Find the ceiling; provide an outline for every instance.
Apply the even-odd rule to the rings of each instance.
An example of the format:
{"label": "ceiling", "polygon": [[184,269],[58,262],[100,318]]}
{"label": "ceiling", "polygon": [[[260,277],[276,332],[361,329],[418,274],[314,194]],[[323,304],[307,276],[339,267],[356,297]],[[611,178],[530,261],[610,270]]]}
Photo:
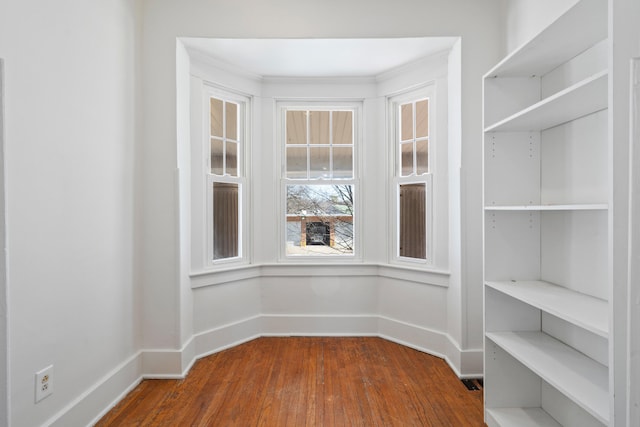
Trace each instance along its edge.
{"label": "ceiling", "polygon": [[354,39],[240,39],[206,38],[182,38],[181,40],[189,51],[194,51],[208,56],[217,61],[253,74],[265,77],[371,77],[442,51],[449,50],[458,38],[454,37],[416,37],[414,38]]}

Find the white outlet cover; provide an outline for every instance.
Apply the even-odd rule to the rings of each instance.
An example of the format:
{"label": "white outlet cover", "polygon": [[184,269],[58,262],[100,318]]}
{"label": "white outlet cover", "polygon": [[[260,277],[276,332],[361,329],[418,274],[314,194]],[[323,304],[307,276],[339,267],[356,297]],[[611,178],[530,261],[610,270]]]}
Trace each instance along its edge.
{"label": "white outlet cover", "polygon": [[49,366],[39,371],[35,375],[35,403],[37,403],[53,393],[53,365],[49,365]]}

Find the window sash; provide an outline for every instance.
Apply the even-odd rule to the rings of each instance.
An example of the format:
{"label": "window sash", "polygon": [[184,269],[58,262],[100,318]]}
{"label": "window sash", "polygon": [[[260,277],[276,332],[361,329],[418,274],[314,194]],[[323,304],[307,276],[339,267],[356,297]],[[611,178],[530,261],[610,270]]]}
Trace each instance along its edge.
{"label": "window sash", "polygon": [[[280,237],[283,241],[280,245],[280,258],[289,261],[297,259],[306,261],[331,259],[335,262],[357,259],[359,255],[358,191],[359,185],[357,178],[358,169],[356,148],[359,141],[359,126],[362,106],[360,102],[323,102],[295,102],[283,101],[278,103],[279,127],[279,137],[281,184]],[[287,187],[297,185],[301,186],[324,185],[350,186],[354,193],[352,228],[353,237],[352,252],[345,254],[312,254],[296,255],[287,250],[287,230],[293,227],[291,217],[287,222]],[[290,116],[297,115],[299,124],[302,116],[319,118],[324,117],[324,124],[305,119],[304,126],[292,124],[286,117],[289,112]],[[314,167],[314,162],[322,159],[329,173],[322,173],[322,167]],[[340,231],[334,228],[330,233],[335,240]],[[296,233],[306,234],[301,225],[297,225]],[[297,132],[291,139],[287,132]],[[300,156],[305,156],[303,161]]]}
{"label": "window sash", "polygon": [[[429,154],[431,129],[431,97],[427,96],[403,101],[394,101],[394,128],[395,130],[394,145],[397,151],[396,158],[395,175],[404,177],[429,174],[431,169],[429,164],[430,158]],[[418,116],[418,112],[426,110],[427,117]]]}
{"label": "window sash", "polygon": [[[205,152],[204,177],[206,200],[204,210],[206,227],[205,240],[206,265],[210,266],[246,260],[245,243],[247,220],[245,216],[245,206],[248,202],[246,190],[247,180],[245,173],[248,169],[245,164],[247,160],[247,138],[249,122],[248,111],[250,98],[209,87],[205,91],[205,119],[203,124],[205,129]],[[216,103],[217,113],[213,114],[212,107]],[[213,145],[216,144],[217,151],[212,153]]]}
{"label": "window sash", "polygon": [[352,179],[355,177],[355,110],[340,108],[300,108],[284,107],[283,111],[284,127],[284,141],[283,176],[287,179],[302,180]]}
{"label": "window sash", "polygon": [[[331,183],[287,182],[283,184],[285,224],[284,233],[285,245],[285,256],[292,257],[309,257],[315,256],[324,258],[329,257],[353,257],[357,246],[356,239],[356,203],[357,197],[355,183],[335,182]],[[326,227],[326,232],[320,240],[309,227]]]}
{"label": "window sash", "polygon": [[418,183],[398,183],[398,256],[402,258],[410,258],[418,260],[426,260],[428,255],[427,250],[427,241],[428,237],[426,221],[427,217],[426,213],[428,208],[426,182]]}
{"label": "window sash", "polygon": [[[432,202],[433,198],[432,183],[432,174],[422,175],[422,176],[409,178],[403,177],[396,178],[393,182],[394,191],[393,189],[395,211],[393,217],[395,233],[393,238],[394,244],[394,259],[406,262],[425,264],[431,264],[433,249],[432,245],[433,221],[433,209]],[[424,253],[424,257],[416,257],[407,255],[408,251],[406,247],[402,247],[403,243],[403,232],[407,233],[407,228],[412,228],[407,224],[403,224],[402,220],[412,217],[405,214],[403,218],[401,195],[401,186],[424,185],[424,203],[422,207],[424,216],[424,226],[420,227],[420,231],[424,237],[424,246],[420,254]]]}
{"label": "window sash", "polygon": [[[428,85],[418,89],[409,91],[388,98],[390,125],[389,141],[392,152],[390,164],[392,207],[391,217],[393,222],[392,235],[393,249],[390,253],[391,261],[421,265],[431,265],[433,261],[433,154],[431,137],[434,133],[433,126],[435,122],[433,117],[435,106],[433,85]],[[405,211],[409,204],[401,202],[401,192],[402,186],[424,185],[424,199],[421,211],[424,217],[418,223],[417,229],[411,227],[404,221],[411,220],[411,216]],[[420,111],[426,111],[428,116],[420,119],[419,115]],[[419,249],[405,247],[408,245],[419,245]],[[420,233],[420,238],[416,239],[414,233]]]}

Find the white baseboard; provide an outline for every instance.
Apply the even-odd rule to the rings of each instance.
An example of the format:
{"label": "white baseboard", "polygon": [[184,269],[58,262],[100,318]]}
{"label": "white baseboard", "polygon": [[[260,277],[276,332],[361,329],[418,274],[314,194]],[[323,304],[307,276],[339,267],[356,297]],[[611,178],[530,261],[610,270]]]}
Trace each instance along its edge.
{"label": "white baseboard", "polygon": [[262,336],[366,336],[377,335],[377,315],[309,315],[297,314],[291,315],[269,314],[262,314],[261,319],[262,326],[261,333]]}
{"label": "white baseboard", "polygon": [[483,378],[483,349],[476,349],[462,350],[456,341],[451,336],[447,334],[447,338],[445,355],[445,359],[456,374],[460,379],[471,378]]}
{"label": "white baseboard", "polygon": [[444,345],[446,338],[444,333],[417,325],[383,316],[378,317],[379,324],[378,335],[383,338],[437,357],[444,358]]}
{"label": "white baseboard", "polygon": [[261,316],[258,315],[228,324],[194,335],[193,341],[195,345],[195,360],[238,345],[257,338],[261,335]]}
{"label": "white baseboard", "polygon": [[142,379],[142,352],[138,352],[119,365],[90,388],[47,421],[44,425],[60,427],[74,426],[93,425],[140,383]]}
{"label": "white baseboard", "polygon": [[186,376],[196,360],[262,336],[376,336],[445,359],[459,378],[476,378],[482,376],[482,350],[461,350],[458,345],[448,334],[388,317],[375,315],[287,315],[265,314],[244,319],[196,334],[180,350],[150,349],[141,351],[129,358],[53,417],[45,424],[53,426],[92,425],[112,408],[145,378],[164,379],[181,379]]}

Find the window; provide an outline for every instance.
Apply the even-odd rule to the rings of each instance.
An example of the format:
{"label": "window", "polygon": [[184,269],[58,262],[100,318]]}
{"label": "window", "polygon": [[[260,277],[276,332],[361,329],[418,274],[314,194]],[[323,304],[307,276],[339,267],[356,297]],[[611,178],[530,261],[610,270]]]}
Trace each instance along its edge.
{"label": "window", "polygon": [[355,252],[355,198],[357,190],[354,164],[356,133],[356,107],[301,107],[287,106],[279,109],[284,119],[283,146],[284,150],[282,173],[283,191],[285,202],[285,256],[353,256]]}
{"label": "window", "polygon": [[242,216],[243,194],[245,182],[244,166],[242,161],[246,147],[245,134],[246,100],[230,95],[212,91],[208,95],[208,129],[209,137],[207,142],[208,164],[206,171],[206,179],[208,231],[208,256],[211,263],[242,258],[242,247],[243,223]]}
{"label": "window", "polygon": [[391,101],[394,156],[393,193],[396,200],[395,225],[395,259],[428,263],[430,256],[430,214],[432,207],[431,187],[432,183],[431,158],[429,154],[432,131],[431,108],[431,92],[430,87],[392,98]]}

